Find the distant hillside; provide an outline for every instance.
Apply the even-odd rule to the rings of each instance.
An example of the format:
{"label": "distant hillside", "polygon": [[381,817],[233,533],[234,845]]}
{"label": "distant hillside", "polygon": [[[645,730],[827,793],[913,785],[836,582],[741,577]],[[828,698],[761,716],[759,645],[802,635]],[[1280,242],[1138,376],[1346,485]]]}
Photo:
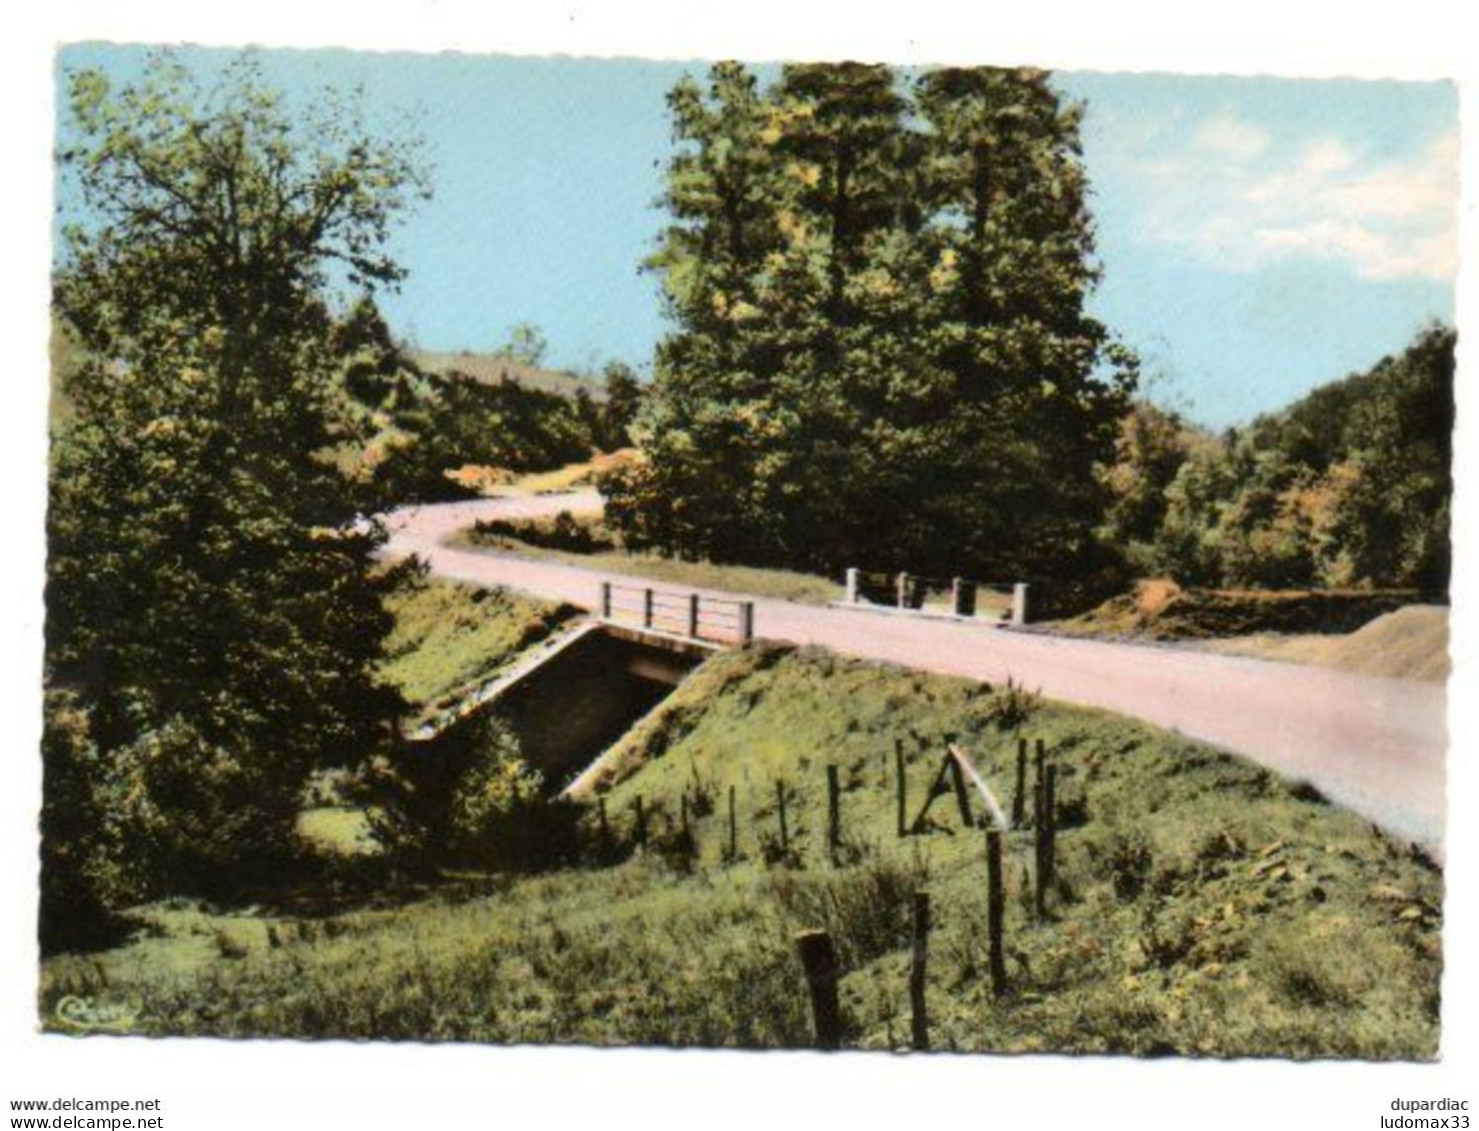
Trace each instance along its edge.
{"label": "distant hillside", "polygon": [[573,398],[583,388],[597,403],[606,399],[605,388],[599,381],[564,372],[537,368],[516,360],[493,354],[466,352],[451,352],[411,351],[409,356],[417,366],[427,371],[442,375],[454,370],[462,372],[482,383],[493,385],[507,378],[525,387]]}
{"label": "distant hillside", "polygon": [[1103,479],[1111,499],[1106,527],[1108,538],[1125,548],[1134,569],[1143,576],[1170,575],[1185,587],[1278,589],[1343,588],[1416,589],[1438,600],[1448,587],[1455,336],[1454,329],[1436,324],[1423,329],[1402,353],[1385,358],[1369,370],[1320,387],[1281,410],[1217,437],[1187,429],[1174,414],[1137,404],[1122,426],[1116,462]]}

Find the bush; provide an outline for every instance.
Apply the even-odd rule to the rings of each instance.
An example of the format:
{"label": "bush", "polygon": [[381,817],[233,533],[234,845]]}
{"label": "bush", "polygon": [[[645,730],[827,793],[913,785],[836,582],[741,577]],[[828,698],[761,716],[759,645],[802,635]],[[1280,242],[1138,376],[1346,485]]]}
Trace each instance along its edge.
{"label": "bush", "polygon": [[1142,836],[1136,835],[1128,836],[1116,835],[1108,848],[1106,856],[1107,871],[1111,879],[1116,896],[1123,901],[1132,901],[1144,890],[1151,873],[1153,862],[1150,846]]}
{"label": "bush", "polygon": [[550,520],[517,521],[487,520],[476,523],[473,529],[474,540],[512,539],[533,547],[584,554],[612,551],[618,547],[612,532],[598,519],[577,518],[566,509]]}
{"label": "bush", "polygon": [[136,894],[105,830],[107,811],[103,762],[88,732],[88,716],[71,693],[52,691],[46,695],[42,747],[44,782],[41,821],[41,858],[39,932],[42,953],[87,947],[106,941],[110,933],[109,912]]}
{"label": "bush", "polygon": [[127,744],[104,751],[92,736],[92,716],[69,690],[48,693],[43,737],[42,888],[40,931],[43,950],[92,945],[111,936],[110,914],[131,904],[169,894],[228,898],[255,886],[282,881],[301,863],[295,831],[301,789],[276,776],[270,763],[252,750],[228,751],[205,741],[186,721],[176,717]]}
{"label": "bush", "polygon": [[885,954],[911,945],[910,911],[913,892],[927,886],[928,875],[923,865],[876,859],[823,880],[798,879],[784,870],[772,873],[772,893],[786,915],[800,926],[825,929],[831,934],[844,965],[855,969]]}
{"label": "bush", "polygon": [[543,775],[523,760],[515,734],[499,718],[486,714],[466,725],[473,728],[471,758],[452,791],[445,822],[447,852],[454,862],[522,870],[536,870],[566,862],[578,855],[579,806],[545,798]]}

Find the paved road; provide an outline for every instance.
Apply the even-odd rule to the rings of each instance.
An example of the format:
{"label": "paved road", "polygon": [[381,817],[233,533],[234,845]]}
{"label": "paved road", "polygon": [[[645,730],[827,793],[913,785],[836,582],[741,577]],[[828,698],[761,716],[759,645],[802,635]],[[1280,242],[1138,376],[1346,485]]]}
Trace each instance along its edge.
{"label": "paved road", "polygon": [[[1441,859],[1445,817],[1446,689],[1440,685],[1357,675],[1327,669],[1161,647],[1107,643],[1019,633],[996,628],[754,598],[756,635],[825,646],[838,652],[994,682],[1013,679],[1050,697],[1131,715],[1253,758],[1288,777],[1308,780],[1333,798],[1403,837],[1416,840]],[[567,494],[402,508],[384,517],[391,536],[384,553],[395,558],[417,553],[438,576],[510,587],[589,608],[597,604],[601,579],[630,580],[592,570],[444,546],[443,539],[478,520],[599,511],[602,501],[593,490]]]}

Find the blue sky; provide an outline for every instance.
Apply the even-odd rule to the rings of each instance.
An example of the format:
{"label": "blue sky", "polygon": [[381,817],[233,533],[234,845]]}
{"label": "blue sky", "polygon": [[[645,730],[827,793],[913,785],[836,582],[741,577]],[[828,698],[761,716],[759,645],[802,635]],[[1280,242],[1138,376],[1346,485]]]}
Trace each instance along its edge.
{"label": "blue sky", "polygon": [[[1215,427],[1237,423],[1400,349],[1431,318],[1452,320],[1457,247],[1457,94],[1449,84],[1066,73],[1056,79],[1064,93],[1087,101],[1084,146],[1104,277],[1092,310],[1144,356],[1152,395]],[[534,322],[546,333],[553,365],[592,369],[615,357],[645,370],[664,327],[654,278],[637,271],[664,219],[655,204],[670,143],[663,94],[680,75],[703,64],[275,50],[260,55],[269,79],[299,100],[325,86],[363,84],[371,116],[387,122],[414,110],[432,168],[435,197],[410,216],[397,235],[395,250],[411,274],[400,292],[381,303],[395,329],[428,349],[493,349],[516,322]],[[63,50],[59,67],[102,66],[124,78],[138,73],[141,49],[85,45]],[[231,53],[188,51],[184,61],[210,67]]]}

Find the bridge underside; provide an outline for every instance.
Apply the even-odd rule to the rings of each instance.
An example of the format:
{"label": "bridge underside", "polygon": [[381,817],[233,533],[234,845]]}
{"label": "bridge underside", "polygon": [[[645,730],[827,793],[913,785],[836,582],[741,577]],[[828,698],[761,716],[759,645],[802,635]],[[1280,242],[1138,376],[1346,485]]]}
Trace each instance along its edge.
{"label": "bridge underside", "polygon": [[[468,722],[486,711],[496,712],[517,734],[524,759],[542,773],[551,795],[628,730],[640,718],[662,701],[700,662],[720,649],[714,645],[618,625],[605,624],[582,634],[477,708],[427,741],[416,744],[435,761],[461,762],[467,752]],[[437,773],[457,772],[450,766],[442,766]]]}

